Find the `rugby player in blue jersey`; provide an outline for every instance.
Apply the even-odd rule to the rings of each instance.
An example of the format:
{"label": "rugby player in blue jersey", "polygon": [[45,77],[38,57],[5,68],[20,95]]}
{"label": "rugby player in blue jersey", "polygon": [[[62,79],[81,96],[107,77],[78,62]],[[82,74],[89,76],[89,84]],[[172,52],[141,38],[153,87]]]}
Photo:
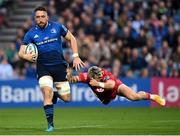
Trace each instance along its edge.
{"label": "rugby player in blue jersey", "polygon": [[54,22],[48,20],[48,16],[47,11],[44,7],[39,7],[34,10],[35,16],[35,21],[36,25],[34,26],[25,34],[24,39],[19,51],[19,55],[21,58],[31,62],[32,62],[36,61],[34,60],[35,54],[26,54],[25,51],[27,44],[32,43],[33,43],[37,46],[38,52],[38,57],[36,62],[37,64],[37,72],[39,84],[42,91],[43,96],[44,100],[44,109],[46,116],[48,124],[48,127],[46,131],[54,131],[53,116],[54,111],[52,99],[53,97],[53,85],[55,86],[58,91],[59,94],[61,99],[65,102],[69,102],[70,100],[70,88],[69,83],[66,78],[66,74],[67,63],[64,58],[63,55],[62,42],[61,37],[63,37],[68,41],[70,42],[70,45],[73,52],[73,65],[77,71],[78,70],[85,65],[84,64],[81,60],[78,55],[78,50],[77,43],[75,38],[72,34],[64,25]]}

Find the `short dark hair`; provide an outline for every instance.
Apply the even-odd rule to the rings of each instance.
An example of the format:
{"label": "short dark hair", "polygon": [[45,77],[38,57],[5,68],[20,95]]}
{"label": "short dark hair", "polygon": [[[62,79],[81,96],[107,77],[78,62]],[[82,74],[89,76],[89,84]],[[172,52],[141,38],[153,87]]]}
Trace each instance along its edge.
{"label": "short dark hair", "polygon": [[47,12],[47,9],[44,7],[40,6],[36,8],[35,8],[34,12],[40,11],[44,11]]}

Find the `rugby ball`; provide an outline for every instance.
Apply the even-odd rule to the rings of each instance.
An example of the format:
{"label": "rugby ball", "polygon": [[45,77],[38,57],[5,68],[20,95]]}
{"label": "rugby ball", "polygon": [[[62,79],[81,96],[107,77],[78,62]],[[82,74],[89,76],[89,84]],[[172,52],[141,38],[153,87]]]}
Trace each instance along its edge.
{"label": "rugby ball", "polygon": [[26,48],[25,53],[28,54],[35,54],[35,56],[34,60],[37,60],[38,55],[38,51],[36,45],[32,43],[29,43]]}

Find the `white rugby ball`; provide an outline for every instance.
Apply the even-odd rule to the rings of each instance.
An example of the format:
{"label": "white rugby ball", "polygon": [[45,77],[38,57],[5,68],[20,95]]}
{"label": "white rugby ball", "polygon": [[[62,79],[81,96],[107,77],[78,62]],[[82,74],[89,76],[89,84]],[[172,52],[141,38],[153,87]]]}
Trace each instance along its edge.
{"label": "white rugby ball", "polygon": [[36,45],[32,43],[29,43],[26,48],[25,53],[28,54],[35,54],[35,56],[34,60],[37,60],[38,55],[38,51]]}

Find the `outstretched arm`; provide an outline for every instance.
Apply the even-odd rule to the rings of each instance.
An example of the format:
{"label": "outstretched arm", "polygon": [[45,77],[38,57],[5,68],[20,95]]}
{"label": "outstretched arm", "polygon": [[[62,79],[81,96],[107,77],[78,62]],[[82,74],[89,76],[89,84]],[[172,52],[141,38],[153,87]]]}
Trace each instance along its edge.
{"label": "outstretched arm", "polygon": [[70,41],[71,48],[73,52],[73,68],[74,66],[76,70],[80,70],[81,67],[85,67],[83,66],[85,65],[79,57],[78,52],[78,48],[76,40],[72,33],[69,31],[68,31],[65,37],[66,40]]}
{"label": "outstretched arm", "polygon": [[99,87],[110,90],[111,89],[113,89],[115,85],[115,81],[111,80],[109,80],[105,82],[98,82],[97,80],[93,79],[91,80],[90,81],[90,85],[95,87]]}
{"label": "outstretched arm", "polygon": [[80,80],[79,76],[73,76],[72,73],[72,69],[71,68],[67,68],[67,80],[71,83],[75,83],[80,81]]}

